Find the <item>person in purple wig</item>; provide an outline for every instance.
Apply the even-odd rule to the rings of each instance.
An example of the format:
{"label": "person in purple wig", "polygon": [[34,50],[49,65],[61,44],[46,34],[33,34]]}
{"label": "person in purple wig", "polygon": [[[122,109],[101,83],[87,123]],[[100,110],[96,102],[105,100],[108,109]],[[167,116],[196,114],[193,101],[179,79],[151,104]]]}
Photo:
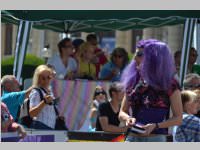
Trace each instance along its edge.
{"label": "person in purple wig", "polygon": [[[131,86],[135,86],[132,84],[136,84],[139,80],[140,76],[140,72],[139,70],[141,69],[139,69],[141,65],[140,65],[143,59],[144,53],[144,49],[145,45],[150,44],[148,43],[159,41],[156,39],[150,39],[146,40],[141,40],[137,43],[136,48],[136,53],[134,58],[124,70],[121,77],[121,81],[126,89]],[[130,73],[131,71],[131,75]]]}
{"label": "person in purple wig", "polygon": [[[126,89],[126,95],[123,99],[119,115],[120,120],[126,122],[126,126],[132,127],[134,125],[138,125],[145,129],[145,133],[141,134],[135,134],[131,132],[127,135],[126,141],[147,142],[166,141],[166,134],[168,134],[168,127],[176,125],[180,125],[182,121],[182,105],[181,101],[180,88],[178,82],[174,77],[176,71],[174,61],[170,50],[166,44],[157,40],[153,41],[149,41],[145,44],[143,49],[144,55],[141,63],[138,68],[134,59],[127,67],[123,73],[122,78],[127,80],[122,81]],[[172,116],[173,117],[169,118],[170,105],[172,110]],[[132,111],[132,114],[129,113],[129,107]]]}

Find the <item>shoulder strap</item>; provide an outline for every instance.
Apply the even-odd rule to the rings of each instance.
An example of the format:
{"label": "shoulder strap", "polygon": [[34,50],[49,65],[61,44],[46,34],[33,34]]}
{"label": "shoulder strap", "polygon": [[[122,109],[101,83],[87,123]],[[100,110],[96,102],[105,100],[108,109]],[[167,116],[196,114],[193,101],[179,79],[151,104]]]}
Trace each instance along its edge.
{"label": "shoulder strap", "polygon": [[[45,89],[43,88],[33,88],[38,91],[36,92],[38,92],[40,96],[40,100],[43,100],[44,97],[42,92],[43,90],[46,94],[47,93]],[[42,91],[41,92],[41,90],[42,90]]]}
{"label": "shoulder strap", "polygon": [[57,109],[55,105],[54,104],[54,109],[57,117],[59,117],[59,114]]}
{"label": "shoulder strap", "polygon": [[[39,92],[41,101],[43,99],[43,94],[42,94],[42,91],[44,91],[47,94],[47,91],[44,88],[41,87],[40,88],[35,88]],[[59,116],[59,113],[55,105],[54,105],[54,110],[55,110],[56,115],[58,117]],[[41,91],[41,90],[43,90]]]}
{"label": "shoulder strap", "polygon": [[[45,89],[41,88],[32,88],[34,89],[39,93],[40,99],[41,100],[43,100],[44,97],[42,91],[40,90],[42,90],[46,93],[47,93]],[[23,104],[18,106],[17,116],[15,120],[17,123],[19,120],[20,114],[21,106],[23,106]],[[28,100],[27,105],[27,109],[29,110],[29,103],[30,103]],[[29,115],[29,111],[28,112]]]}

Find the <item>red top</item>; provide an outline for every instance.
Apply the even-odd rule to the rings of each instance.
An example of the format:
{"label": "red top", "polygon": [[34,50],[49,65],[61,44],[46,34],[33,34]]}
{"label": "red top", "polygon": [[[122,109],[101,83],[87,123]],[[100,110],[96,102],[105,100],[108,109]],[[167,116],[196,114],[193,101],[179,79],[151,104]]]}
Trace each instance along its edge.
{"label": "red top", "polygon": [[[95,64],[96,68],[96,76],[98,79],[98,75],[100,71],[101,67],[102,64],[102,66],[108,62],[107,57],[102,53],[102,54],[98,56],[99,61],[97,61],[99,62]],[[103,51],[99,48],[96,48],[95,50],[95,54],[99,52],[101,52]]]}

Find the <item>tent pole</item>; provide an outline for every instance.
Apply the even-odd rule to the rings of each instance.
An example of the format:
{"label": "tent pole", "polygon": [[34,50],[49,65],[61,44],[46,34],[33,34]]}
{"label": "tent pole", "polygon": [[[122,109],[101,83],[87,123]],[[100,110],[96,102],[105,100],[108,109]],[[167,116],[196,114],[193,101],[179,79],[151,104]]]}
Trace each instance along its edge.
{"label": "tent pole", "polygon": [[27,49],[28,42],[31,28],[32,27],[32,23],[28,21],[22,21],[20,22],[20,26],[19,28],[17,41],[16,48],[15,62],[13,72],[16,77],[16,78],[20,83],[21,85],[22,83],[21,79],[21,74],[23,66],[26,53]]}
{"label": "tent pole", "polygon": [[[199,18],[199,22],[196,27],[196,43],[197,41],[196,46],[197,46],[196,49],[198,54],[199,55],[200,55],[200,19]],[[200,65],[200,56],[199,57],[198,55],[197,61],[197,64]]]}
{"label": "tent pole", "polygon": [[187,18],[185,22],[184,31],[184,36],[182,50],[181,58],[180,75],[180,84],[182,88],[183,86],[183,81],[187,72],[188,65],[189,55],[189,50],[191,46],[193,37],[195,22],[196,24],[197,19]]}
{"label": "tent pole", "polygon": [[19,53],[19,51],[21,43],[21,37],[22,33],[23,21],[21,20],[18,28],[18,32],[16,41],[15,52],[14,59],[13,74],[15,76],[17,76],[17,68]]}

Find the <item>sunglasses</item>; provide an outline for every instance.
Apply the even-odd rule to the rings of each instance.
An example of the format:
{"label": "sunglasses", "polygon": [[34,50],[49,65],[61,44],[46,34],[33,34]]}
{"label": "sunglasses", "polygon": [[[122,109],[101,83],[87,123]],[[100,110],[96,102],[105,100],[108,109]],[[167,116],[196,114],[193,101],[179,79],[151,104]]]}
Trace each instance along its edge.
{"label": "sunglasses", "polygon": [[116,58],[122,58],[124,56],[120,55],[115,55]]}
{"label": "sunglasses", "polygon": [[189,85],[185,85],[186,90],[187,89],[192,88],[200,88],[200,84],[187,84]]}
{"label": "sunglasses", "polygon": [[41,76],[41,79],[45,81],[46,80],[51,80],[53,78],[49,75],[47,76]]}
{"label": "sunglasses", "polygon": [[66,45],[62,48],[68,48],[75,49],[73,48],[75,47]]}
{"label": "sunglasses", "polygon": [[144,55],[144,52],[142,51],[138,51],[137,53],[136,51],[136,56],[140,57]]}
{"label": "sunglasses", "polygon": [[101,94],[106,95],[105,91],[96,91],[95,93],[95,97],[96,96]]}

